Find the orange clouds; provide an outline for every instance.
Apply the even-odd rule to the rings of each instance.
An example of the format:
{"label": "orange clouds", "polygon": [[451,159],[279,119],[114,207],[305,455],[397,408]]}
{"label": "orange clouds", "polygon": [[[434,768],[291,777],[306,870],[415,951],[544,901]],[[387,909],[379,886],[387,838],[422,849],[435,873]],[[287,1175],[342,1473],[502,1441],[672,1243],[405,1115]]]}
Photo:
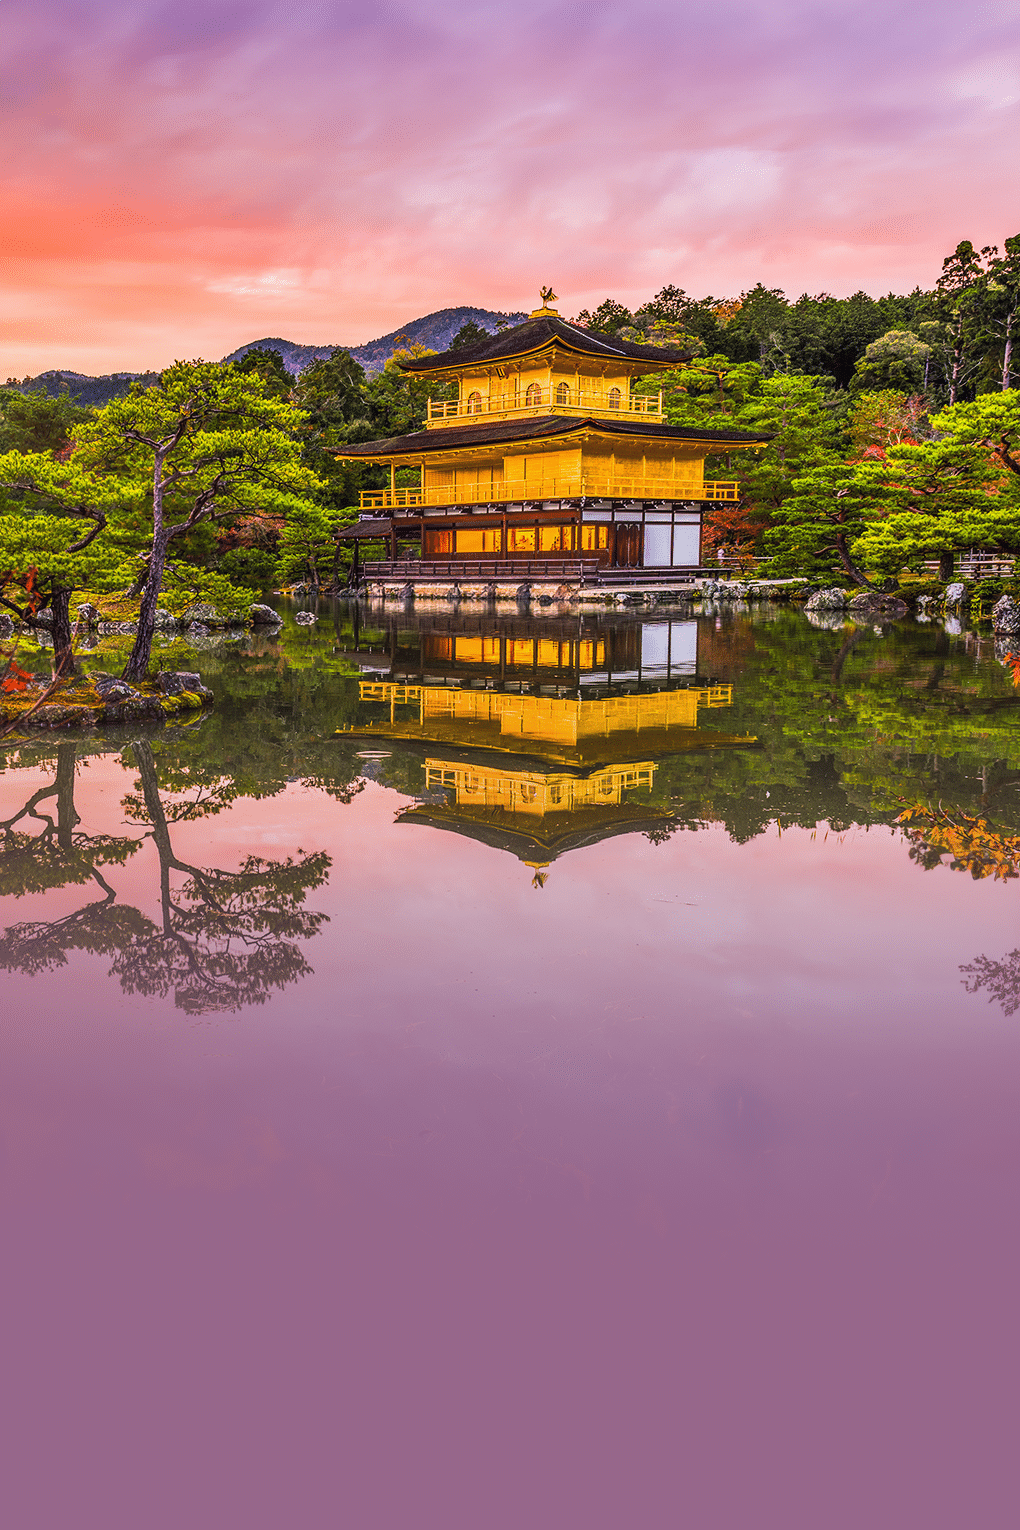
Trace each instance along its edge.
{"label": "orange clouds", "polygon": [[936,279],[943,254],[962,237],[993,242],[1014,231],[1000,188],[1011,181],[1020,92],[1013,8],[990,3],[965,15],[936,0],[924,15],[894,16],[871,0],[849,12],[833,3],[674,6],[641,0],[630,7],[461,4],[428,10],[406,4],[257,4],[59,3],[34,10],[23,0],[6,11],[11,37],[5,104],[3,353],[8,374],[64,365],[91,371],[160,365],[181,354],[217,356],[262,333],[354,344],[429,309],[460,302],[520,308],[539,281],[553,280],[570,310],[610,293],[637,300],[671,280],[694,292],[732,293],[760,278],[790,291],[906,288]]}

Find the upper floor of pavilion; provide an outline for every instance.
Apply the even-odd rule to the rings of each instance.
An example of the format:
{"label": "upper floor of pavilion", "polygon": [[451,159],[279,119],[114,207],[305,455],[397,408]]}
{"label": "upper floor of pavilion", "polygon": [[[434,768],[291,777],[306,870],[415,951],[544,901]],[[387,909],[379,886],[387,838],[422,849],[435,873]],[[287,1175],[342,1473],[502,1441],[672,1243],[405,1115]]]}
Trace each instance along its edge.
{"label": "upper floor of pavilion", "polygon": [[634,393],[633,384],[643,377],[676,369],[692,359],[691,353],[672,348],[639,344],[567,323],[548,303],[556,296],[548,289],[542,289],[543,304],[524,322],[469,345],[401,362],[402,369],[410,375],[435,381],[446,393],[455,385],[457,398],[428,399],[426,429],[433,429],[558,415],[608,419],[639,416],[644,422],[663,423],[662,396]]}

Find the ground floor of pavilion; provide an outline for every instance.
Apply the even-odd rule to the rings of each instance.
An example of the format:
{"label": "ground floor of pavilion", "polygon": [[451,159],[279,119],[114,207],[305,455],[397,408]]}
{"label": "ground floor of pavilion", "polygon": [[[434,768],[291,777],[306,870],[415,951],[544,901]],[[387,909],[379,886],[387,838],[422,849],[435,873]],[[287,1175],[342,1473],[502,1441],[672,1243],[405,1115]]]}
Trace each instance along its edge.
{"label": "ground floor of pavilion", "polygon": [[587,501],[583,502],[545,501],[498,506],[485,505],[420,509],[367,517],[340,532],[341,539],[353,544],[357,566],[360,548],[383,543],[388,560],[438,566],[452,578],[461,564],[465,573],[483,572],[483,564],[502,565],[510,576],[517,567],[524,576],[542,564],[542,571],[553,574],[561,560],[565,576],[580,562],[595,570],[628,569],[695,570],[702,562],[702,505],[693,501]]}

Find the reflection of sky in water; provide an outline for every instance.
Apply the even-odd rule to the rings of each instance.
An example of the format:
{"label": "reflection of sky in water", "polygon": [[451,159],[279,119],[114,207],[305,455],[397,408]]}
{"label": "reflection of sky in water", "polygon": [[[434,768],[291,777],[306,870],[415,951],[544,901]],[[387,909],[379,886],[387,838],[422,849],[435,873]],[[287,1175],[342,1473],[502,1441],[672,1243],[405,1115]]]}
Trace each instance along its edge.
{"label": "reflection of sky in water", "polygon": [[[671,832],[603,833],[554,855],[541,888],[512,847],[406,818],[423,796],[433,739],[366,742],[359,730],[390,730],[389,708],[327,665],[351,634],[318,633],[312,670],[293,669],[256,694],[257,659],[222,661],[219,710],[196,731],[154,739],[150,762],[79,748],[72,827],[31,886],[5,851],[3,925],[54,925],[107,896],[89,873],[89,854],[134,924],[123,931],[134,989],[113,974],[101,924],[57,966],[6,973],[3,1074],[7,1436],[18,1527],[195,1525],[534,1526],[956,1526],[1003,1523],[1011,1501],[1016,1277],[1016,1019],[963,986],[959,966],[1018,946],[1015,884],[921,864],[982,811],[999,836],[960,853],[1001,857],[1013,826],[1009,675],[961,638],[833,631],[734,623],[702,635],[690,683],[734,686],[732,703],[697,712],[705,747],[628,753],[656,770],[632,796]],[[248,958],[274,929],[309,965],[240,1011],[188,1008],[187,946]],[[561,735],[551,764],[532,737],[527,760],[459,746],[457,770],[582,784],[620,762],[575,757]],[[4,820],[55,782],[55,745],[1,778]],[[165,921],[169,884],[176,984],[145,971]],[[945,819],[889,827],[935,781]],[[963,713],[992,763],[985,771],[961,746]],[[642,676],[660,639],[639,632]]]}

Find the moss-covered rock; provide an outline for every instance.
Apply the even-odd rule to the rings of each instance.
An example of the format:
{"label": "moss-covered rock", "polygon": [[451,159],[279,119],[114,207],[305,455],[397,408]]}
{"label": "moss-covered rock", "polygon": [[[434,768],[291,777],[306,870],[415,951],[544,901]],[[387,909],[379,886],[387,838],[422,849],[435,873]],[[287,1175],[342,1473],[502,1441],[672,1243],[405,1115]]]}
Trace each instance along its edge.
{"label": "moss-covered rock", "polygon": [[186,672],[181,688],[166,690],[165,683],[169,677],[165,672],[158,680],[142,682],[136,687],[127,686],[104,675],[77,675],[60,686],[51,698],[39,704],[44,687],[38,684],[0,697],[0,726],[15,724],[14,731],[72,729],[147,721],[161,723],[182,713],[200,710],[212,702],[212,693],[192,672]]}

